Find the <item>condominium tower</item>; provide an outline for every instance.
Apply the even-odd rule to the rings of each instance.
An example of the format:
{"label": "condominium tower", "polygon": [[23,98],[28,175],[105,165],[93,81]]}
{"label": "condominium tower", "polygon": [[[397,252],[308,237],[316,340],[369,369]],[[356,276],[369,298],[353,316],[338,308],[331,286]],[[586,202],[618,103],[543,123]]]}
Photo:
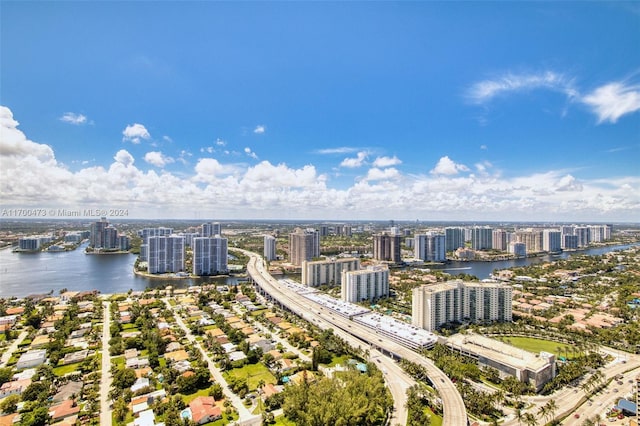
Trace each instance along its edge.
{"label": "condominium tower", "polygon": [[388,296],[389,292],[389,269],[385,266],[371,266],[365,269],[354,271],[342,271],[341,299],[351,303],[366,301],[373,301],[379,298]]}
{"label": "condominium tower", "polygon": [[402,261],[401,256],[401,236],[397,234],[382,233],[373,236],[373,256],[375,260],[388,261],[396,263],[400,263]]}
{"label": "condominium tower", "polygon": [[276,238],[270,235],[264,235],[264,254],[265,260],[270,261],[277,259],[276,246]]}
{"label": "condominium tower", "polygon": [[310,228],[306,229],[296,228],[294,232],[290,233],[289,238],[289,250],[290,262],[294,265],[301,266],[303,261],[309,261],[320,256],[320,240],[319,231]]}
{"label": "condominium tower", "polygon": [[227,262],[228,254],[227,239],[220,237],[199,237],[193,239],[193,275],[214,275],[220,273],[226,273],[228,270]]}
{"label": "condominium tower", "polygon": [[337,286],[342,284],[342,271],[352,271],[360,269],[360,260],[357,258],[343,258],[320,261],[303,261],[302,266],[302,284],[311,287],[317,287],[321,285],[335,285]]}
{"label": "condominium tower", "polygon": [[412,290],[412,324],[430,331],[434,330],[444,324],[454,322],[512,321],[512,288],[505,284],[497,283],[464,282],[460,280],[455,280],[444,283],[417,287]]}
{"label": "condominium tower", "polygon": [[442,262],[446,261],[446,252],[445,248],[446,242],[446,238],[444,234],[434,234],[428,233],[426,234],[417,234],[414,238],[414,257],[428,262]]}
{"label": "condominium tower", "polygon": [[167,273],[180,272],[185,270],[185,238],[182,236],[153,236],[148,238],[148,272],[152,274],[161,273]]}

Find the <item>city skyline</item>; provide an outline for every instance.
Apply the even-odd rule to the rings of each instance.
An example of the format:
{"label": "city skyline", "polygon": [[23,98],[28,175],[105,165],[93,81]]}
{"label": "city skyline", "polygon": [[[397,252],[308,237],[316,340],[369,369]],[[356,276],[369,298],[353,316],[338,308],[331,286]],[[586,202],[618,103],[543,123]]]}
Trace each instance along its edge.
{"label": "city skyline", "polygon": [[126,209],[128,218],[169,218],[379,220],[634,222],[640,215],[640,49],[640,7],[634,3],[439,3],[217,3],[195,2],[130,3],[2,2],[2,74],[0,78],[0,198],[4,209]]}

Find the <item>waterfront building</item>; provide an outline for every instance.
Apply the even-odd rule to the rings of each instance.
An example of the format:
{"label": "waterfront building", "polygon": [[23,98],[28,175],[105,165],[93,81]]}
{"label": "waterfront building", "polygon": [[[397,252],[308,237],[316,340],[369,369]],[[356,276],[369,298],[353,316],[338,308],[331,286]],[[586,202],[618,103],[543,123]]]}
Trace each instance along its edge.
{"label": "waterfront building", "polygon": [[124,251],[128,251],[130,248],[130,240],[128,236],[124,235],[119,235],[118,238],[118,246],[119,250]]}
{"label": "waterfront building", "polygon": [[446,261],[446,252],[445,248],[446,242],[446,236],[443,234],[436,234],[428,233],[426,234],[417,234],[414,238],[414,257],[427,262],[442,262]]}
{"label": "waterfront building", "polygon": [[182,236],[185,238],[185,243],[186,247],[191,247],[192,245],[193,238],[196,238],[200,236],[200,234],[196,232],[187,232],[183,233],[180,233],[177,235]]}
{"label": "waterfront building", "polygon": [[462,354],[475,360],[480,368],[489,367],[497,369],[501,378],[512,376],[524,383],[531,385],[537,392],[541,391],[546,383],[556,376],[556,362],[555,355],[547,352],[536,354],[525,351],[497,340],[475,334],[461,333],[448,338],[446,345],[457,353]]}
{"label": "waterfront building", "polygon": [[562,248],[565,249],[577,249],[578,247],[578,236],[576,235],[563,235],[563,237],[562,241],[563,245]]}
{"label": "waterfront building", "polygon": [[357,258],[342,258],[319,261],[302,261],[302,284],[311,287],[317,287],[321,285],[335,285],[337,286],[342,284],[342,272],[347,271],[360,270],[360,260]]}
{"label": "waterfront building", "polygon": [[510,243],[509,244],[509,253],[514,255],[516,257],[526,257],[527,253],[526,244],[522,242],[512,242]]}
{"label": "waterfront building", "polygon": [[174,236],[154,236],[148,238],[148,272],[152,274],[161,273],[171,273],[180,272],[185,270],[185,237],[176,235]]}
{"label": "waterfront building", "polygon": [[589,227],[578,226],[574,228],[574,235],[577,236],[577,247],[579,248],[588,246],[590,241],[589,240]]}
{"label": "waterfront building", "polygon": [[220,237],[198,237],[193,239],[193,275],[213,275],[228,272],[228,252],[227,239]]}
{"label": "waterfront building", "polygon": [[373,301],[382,297],[387,297],[389,294],[389,269],[385,266],[371,266],[366,269],[352,271],[342,270],[341,298],[344,301],[352,303],[366,301]]}
{"label": "waterfront building", "polygon": [[527,253],[535,253],[543,251],[543,233],[541,230],[533,229],[528,229],[524,230],[519,230],[514,233],[514,242],[520,242],[525,243]]}
{"label": "waterfront building", "polygon": [[512,320],[512,287],[502,283],[465,282],[461,280],[455,280],[444,283],[417,287],[412,290],[412,324],[430,331],[434,330],[445,324],[453,322],[475,322],[498,321],[503,322]]}
{"label": "waterfront building", "polygon": [[504,230],[499,229],[497,230],[493,230],[492,235],[492,247],[494,250],[507,251],[508,249],[508,233]]}
{"label": "waterfront building", "polygon": [[465,248],[465,229],[460,227],[446,227],[445,230],[445,250],[448,252],[457,250],[459,248]]}
{"label": "waterfront building", "polygon": [[264,235],[264,256],[266,261],[272,261],[277,259],[276,244],[276,238],[270,235]]}
{"label": "waterfront building", "polygon": [[562,235],[560,231],[556,230],[549,229],[545,229],[543,232],[543,237],[542,250],[549,252],[557,252],[561,251],[562,247]]}
{"label": "waterfront building", "polygon": [[102,248],[104,245],[104,231],[109,224],[104,216],[100,221],[94,222],[91,225],[90,246],[96,248]]}
{"label": "waterfront building", "polygon": [[375,260],[388,261],[396,263],[400,263],[402,261],[401,256],[401,236],[396,234],[382,233],[373,236],[373,257]]}
{"label": "waterfront building", "polygon": [[306,229],[296,228],[294,232],[290,233],[289,238],[289,251],[290,263],[297,266],[301,266],[303,261],[309,261],[320,256],[320,235],[319,231],[311,228]]}
{"label": "waterfront building", "polygon": [[41,243],[41,239],[38,237],[21,237],[23,238],[19,238],[18,248],[21,250],[32,251],[39,250],[40,248]]}
{"label": "waterfront building", "polygon": [[474,227],[472,231],[471,241],[473,250],[490,250],[493,246],[492,240],[493,234],[493,230],[489,227]]}
{"label": "waterfront building", "polygon": [[155,228],[145,228],[138,231],[138,235],[141,237],[142,241],[140,256],[140,261],[148,261],[148,241],[149,237],[160,236],[169,236],[173,234],[173,228],[163,227],[159,227]]}

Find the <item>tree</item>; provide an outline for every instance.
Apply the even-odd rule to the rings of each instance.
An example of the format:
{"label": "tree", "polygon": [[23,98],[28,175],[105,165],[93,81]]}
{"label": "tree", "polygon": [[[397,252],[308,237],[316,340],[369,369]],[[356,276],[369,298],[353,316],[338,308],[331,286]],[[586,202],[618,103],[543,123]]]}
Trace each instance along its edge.
{"label": "tree", "polygon": [[523,419],[524,423],[528,426],[536,426],[537,424],[537,420],[535,416],[531,413],[529,412],[524,414]]}
{"label": "tree", "polygon": [[19,396],[14,394],[6,397],[0,403],[0,411],[6,413],[15,413],[17,410],[17,405],[20,400]]}
{"label": "tree", "polygon": [[10,368],[0,368],[0,386],[5,383],[11,380],[11,379],[13,375],[13,370]]}
{"label": "tree", "polygon": [[555,412],[557,411],[558,407],[556,402],[554,399],[550,399],[545,405],[548,413],[551,420],[554,420],[555,416]]}

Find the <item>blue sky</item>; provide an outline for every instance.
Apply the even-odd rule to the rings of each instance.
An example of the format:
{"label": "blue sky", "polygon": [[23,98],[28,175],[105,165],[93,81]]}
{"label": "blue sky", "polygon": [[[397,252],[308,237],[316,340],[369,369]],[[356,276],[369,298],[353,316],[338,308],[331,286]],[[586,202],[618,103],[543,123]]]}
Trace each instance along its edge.
{"label": "blue sky", "polygon": [[335,219],[638,221],[640,213],[640,3],[631,2],[5,2],[1,2],[0,149],[0,197],[3,208],[128,208],[130,217],[242,219]]}

